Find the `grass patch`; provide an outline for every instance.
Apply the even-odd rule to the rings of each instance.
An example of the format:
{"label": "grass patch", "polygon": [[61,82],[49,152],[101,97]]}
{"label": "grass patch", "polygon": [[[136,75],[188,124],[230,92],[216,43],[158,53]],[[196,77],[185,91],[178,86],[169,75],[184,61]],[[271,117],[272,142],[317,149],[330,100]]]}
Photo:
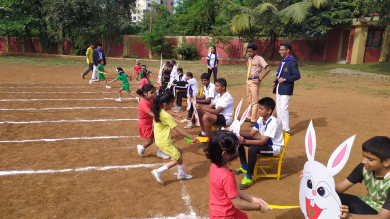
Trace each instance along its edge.
{"label": "grass patch", "polygon": [[360,89],[362,92],[374,94],[375,95],[379,95],[383,97],[388,98],[390,97],[390,90],[381,89],[379,90],[372,89],[365,87],[361,87]]}
{"label": "grass patch", "polygon": [[342,81],[330,81],[330,83],[346,83],[348,82]]}
{"label": "grass patch", "polygon": [[316,86],[315,84],[308,82],[303,81],[300,81],[296,82],[296,85],[299,86],[303,86],[305,89],[310,90],[314,89]]}

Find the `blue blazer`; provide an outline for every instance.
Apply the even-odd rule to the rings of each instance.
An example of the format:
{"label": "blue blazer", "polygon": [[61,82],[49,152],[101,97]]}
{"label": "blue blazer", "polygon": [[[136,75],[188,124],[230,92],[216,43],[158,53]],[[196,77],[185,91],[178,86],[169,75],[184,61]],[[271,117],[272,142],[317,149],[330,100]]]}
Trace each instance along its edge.
{"label": "blue blazer", "polygon": [[[301,77],[298,67],[298,64],[296,60],[289,60],[287,61],[286,61],[280,74],[281,74],[280,77],[286,79],[284,82],[279,84],[278,94],[282,95],[293,95],[294,85],[294,81],[299,80]],[[277,85],[278,85],[278,78],[273,82]],[[273,91],[273,93],[276,93],[276,87]]]}

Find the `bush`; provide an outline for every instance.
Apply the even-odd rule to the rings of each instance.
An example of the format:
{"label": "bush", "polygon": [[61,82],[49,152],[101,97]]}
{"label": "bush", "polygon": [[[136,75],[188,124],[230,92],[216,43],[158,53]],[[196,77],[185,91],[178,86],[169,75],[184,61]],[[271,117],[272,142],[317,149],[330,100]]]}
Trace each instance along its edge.
{"label": "bush", "polygon": [[181,44],[181,46],[176,48],[176,52],[184,57],[185,60],[193,60],[197,58],[198,56],[198,50],[196,45],[194,44]]}

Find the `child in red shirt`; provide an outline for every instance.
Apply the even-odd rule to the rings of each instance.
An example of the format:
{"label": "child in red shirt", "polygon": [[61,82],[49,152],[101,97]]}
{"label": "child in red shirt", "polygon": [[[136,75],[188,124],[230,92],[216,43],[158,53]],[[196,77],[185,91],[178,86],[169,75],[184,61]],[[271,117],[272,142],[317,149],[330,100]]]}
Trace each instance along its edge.
{"label": "child in red shirt", "polygon": [[138,82],[138,84],[140,84],[139,77],[139,75],[141,71],[141,65],[139,60],[136,60],[136,64],[133,69],[133,74],[137,75],[136,76],[136,78]]}
{"label": "child in red shirt", "polygon": [[151,72],[147,71],[143,74],[143,79],[142,77],[139,89],[142,90],[143,86],[146,84],[152,84],[149,78],[150,78],[150,73]]}
{"label": "child in red shirt", "polygon": [[209,215],[210,219],[248,219],[247,214],[239,210],[254,211],[259,211],[262,213],[272,210],[264,200],[254,197],[242,191],[237,189],[237,185],[234,172],[228,168],[227,164],[235,159],[239,156],[237,149],[239,145],[239,140],[232,132],[224,130],[214,131],[211,136],[205,151],[207,158],[211,160],[212,164],[210,168],[210,186]]}

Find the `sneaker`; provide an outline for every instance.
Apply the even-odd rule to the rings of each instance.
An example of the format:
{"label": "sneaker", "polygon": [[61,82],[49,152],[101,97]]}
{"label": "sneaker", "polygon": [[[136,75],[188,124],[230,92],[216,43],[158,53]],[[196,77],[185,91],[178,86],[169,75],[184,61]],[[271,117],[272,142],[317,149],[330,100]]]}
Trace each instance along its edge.
{"label": "sneaker", "polygon": [[141,99],[138,97],[136,97],[137,102],[139,103]]}
{"label": "sneaker", "polygon": [[253,185],[253,180],[249,179],[245,176],[241,182],[238,186],[238,189],[243,190],[247,189],[248,188],[252,185]]}
{"label": "sneaker", "polygon": [[122,99],[118,98],[119,99],[115,99],[116,102],[122,102]]}
{"label": "sneaker", "polygon": [[169,156],[162,151],[158,151],[157,153],[157,157],[159,157],[163,159],[168,159],[171,157]]}
{"label": "sneaker", "polygon": [[241,167],[239,168],[234,170],[234,174],[237,175],[246,174],[247,172],[247,170],[246,170]]}
{"label": "sneaker", "polygon": [[111,89],[111,87],[107,85],[106,84],[106,89]]}
{"label": "sneaker", "polygon": [[161,176],[162,175],[158,174],[157,169],[155,169],[151,171],[152,175],[154,176],[158,183],[163,184],[161,177]]}
{"label": "sneaker", "polygon": [[251,122],[251,120],[247,118],[246,117],[245,122]]}
{"label": "sneaker", "polygon": [[184,119],[179,122],[184,123],[191,123],[191,120],[187,118]]}
{"label": "sneaker", "polygon": [[172,108],[173,110],[177,109],[178,106],[173,106]]}
{"label": "sneaker", "polygon": [[177,107],[174,111],[175,113],[182,112],[184,110],[180,107]]}
{"label": "sneaker", "polygon": [[194,128],[197,126],[195,124],[191,123],[188,124],[183,128],[188,129]]}
{"label": "sneaker", "polygon": [[182,175],[178,175],[177,178],[179,180],[188,180],[194,178],[190,175],[186,174]]}
{"label": "sneaker", "polygon": [[84,79],[84,76],[82,72],[81,75],[82,79]]}
{"label": "sneaker", "polygon": [[249,127],[254,127],[255,126],[255,122],[251,122],[249,125]]}
{"label": "sneaker", "polygon": [[204,133],[203,135],[202,131],[200,134],[197,135],[201,137],[206,137]]}
{"label": "sneaker", "polygon": [[143,157],[144,155],[145,150],[143,146],[141,145],[137,145],[137,149],[139,156]]}
{"label": "sneaker", "polygon": [[89,83],[91,85],[93,81],[94,80],[90,80]]}
{"label": "sneaker", "polygon": [[140,84],[140,81],[136,82],[139,84]]}

